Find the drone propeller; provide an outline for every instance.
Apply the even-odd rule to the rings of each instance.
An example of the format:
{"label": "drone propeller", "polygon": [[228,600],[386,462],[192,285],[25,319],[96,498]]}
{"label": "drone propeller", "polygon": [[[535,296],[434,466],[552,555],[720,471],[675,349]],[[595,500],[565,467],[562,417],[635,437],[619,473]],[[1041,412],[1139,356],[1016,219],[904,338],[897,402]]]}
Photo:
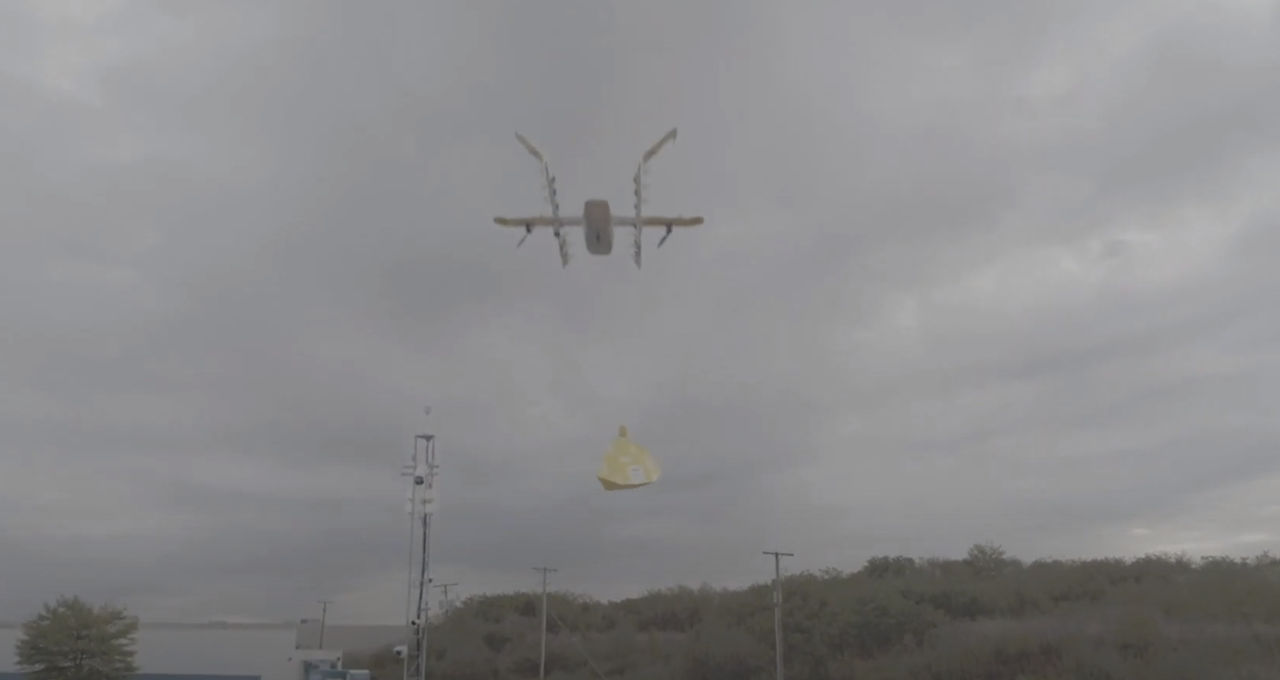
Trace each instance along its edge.
{"label": "drone propeller", "polygon": [[667,224],[665,233],[656,246],[660,248],[664,242],[668,239],[673,232],[673,225]]}
{"label": "drone propeller", "polygon": [[519,241],[517,244],[517,248],[519,248],[531,234],[533,230],[532,225],[525,225],[525,233],[523,237]]}

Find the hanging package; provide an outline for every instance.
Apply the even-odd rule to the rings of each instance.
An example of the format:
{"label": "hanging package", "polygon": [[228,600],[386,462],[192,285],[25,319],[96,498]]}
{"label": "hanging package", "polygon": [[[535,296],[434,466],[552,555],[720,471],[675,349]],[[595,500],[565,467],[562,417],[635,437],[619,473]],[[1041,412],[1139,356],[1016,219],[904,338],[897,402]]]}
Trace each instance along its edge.
{"label": "hanging package", "polygon": [[626,427],[621,425],[617,438],[603,459],[597,476],[605,490],[621,490],[641,487],[655,482],[661,474],[660,467],[645,448],[629,439]]}

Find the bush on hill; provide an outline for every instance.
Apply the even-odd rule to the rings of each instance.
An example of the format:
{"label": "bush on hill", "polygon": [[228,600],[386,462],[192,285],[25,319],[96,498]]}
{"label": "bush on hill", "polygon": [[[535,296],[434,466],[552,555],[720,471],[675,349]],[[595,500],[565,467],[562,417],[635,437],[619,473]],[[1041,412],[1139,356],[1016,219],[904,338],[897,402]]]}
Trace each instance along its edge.
{"label": "bush on hill", "polygon": [[[827,570],[784,577],[784,630],[786,671],[792,680],[1189,680],[1280,677],[1280,560],[1266,554],[1248,559],[1151,555],[1136,559],[1040,560],[1028,563],[1009,556],[997,545],[975,545],[962,560],[874,557],[855,573]],[[765,680],[774,674],[774,640],[771,583],[736,590],[680,587],[654,591],[636,598],[608,603],[561,591],[549,596],[547,678],[553,680],[612,678],[699,680]],[[498,680],[539,677],[539,595],[532,592],[470,597],[429,630],[428,675],[432,680]],[[402,672],[400,661],[388,649],[364,659],[348,658],[348,666],[370,668],[376,680],[397,680]]]}

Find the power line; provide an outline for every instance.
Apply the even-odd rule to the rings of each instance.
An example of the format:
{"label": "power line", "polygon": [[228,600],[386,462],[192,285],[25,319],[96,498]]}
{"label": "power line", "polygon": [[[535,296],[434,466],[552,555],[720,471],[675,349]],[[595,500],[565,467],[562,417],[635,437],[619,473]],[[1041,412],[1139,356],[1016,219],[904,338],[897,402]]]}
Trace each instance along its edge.
{"label": "power line", "polygon": [[775,556],[774,607],[774,615],[776,662],[776,680],[784,680],[783,648],[782,611],[782,580],[780,563],[782,557],[794,557],[793,553],[770,551],[763,551],[763,554]]}
{"label": "power line", "polygon": [[547,612],[547,586],[548,574],[558,571],[554,568],[544,567],[534,567],[533,569],[542,573],[542,595],[541,628],[541,649],[539,679],[544,680],[545,676],[546,646]]}

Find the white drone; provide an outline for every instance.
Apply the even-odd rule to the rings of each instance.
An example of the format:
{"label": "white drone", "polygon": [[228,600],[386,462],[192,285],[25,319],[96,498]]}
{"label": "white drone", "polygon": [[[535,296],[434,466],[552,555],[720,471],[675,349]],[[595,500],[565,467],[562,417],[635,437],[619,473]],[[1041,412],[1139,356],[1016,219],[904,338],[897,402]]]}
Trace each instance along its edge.
{"label": "white drone", "polygon": [[613,215],[608,200],[592,199],[585,202],[582,215],[561,216],[559,209],[555,180],[546,158],[523,136],[517,132],[515,137],[541,164],[542,177],[551,211],[550,215],[511,218],[499,217],[494,218],[495,223],[502,226],[523,228],[526,232],[517,245],[517,249],[527,239],[535,227],[550,227],[558,243],[562,266],[567,267],[569,260],[568,242],[562,231],[562,227],[584,227],[584,238],[588,253],[600,256],[609,255],[613,250],[614,226],[627,226],[635,228],[633,255],[637,269],[641,266],[642,233],[645,227],[664,227],[666,231],[658,243],[658,248],[667,240],[675,227],[692,227],[704,223],[703,217],[667,217],[642,215],[643,193],[642,177],[647,171],[647,164],[665,145],[676,139],[677,131],[673,128],[644,154],[637,168],[634,178],[635,216]]}

